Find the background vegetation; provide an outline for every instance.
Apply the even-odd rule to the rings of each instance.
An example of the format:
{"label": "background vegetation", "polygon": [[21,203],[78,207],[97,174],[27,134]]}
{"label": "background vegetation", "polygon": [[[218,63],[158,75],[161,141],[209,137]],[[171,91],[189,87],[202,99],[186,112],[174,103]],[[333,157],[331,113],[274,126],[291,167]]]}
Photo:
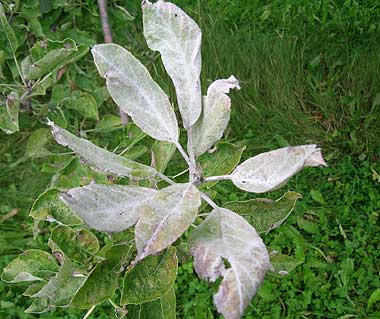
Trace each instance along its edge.
{"label": "background vegetation", "polygon": [[[232,93],[233,107],[232,121],[224,139],[247,145],[245,156],[288,145],[313,142],[321,145],[330,166],[324,169],[307,169],[272,197],[278,197],[288,189],[300,192],[304,197],[284,226],[265,237],[266,244],[281,252],[293,255],[303,264],[283,278],[268,277],[247,312],[246,318],[380,318],[380,109],[380,5],[378,1],[322,0],[248,1],[232,0],[186,1],[175,1],[199,23],[203,31],[203,87],[204,91],[212,80],[233,74],[241,80],[242,90]],[[62,74],[51,74],[52,81],[43,94],[35,95],[36,85],[22,85],[5,37],[0,34],[0,108],[10,90],[18,89],[27,94],[20,113],[20,131],[12,135],[0,134],[0,269],[20,252],[28,248],[37,247],[45,249],[49,225],[41,224],[36,238],[37,228],[27,215],[33,201],[49,184],[65,157],[49,154],[65,152],[40,130],[48,116],[72,131],[80,131],[94,142],[111,150],[124,148],[130,145],[132,126],[121,128],[116,107],[104,92],[104,83],[98,76],[89,53],[64,68]],[[22,1],[3,1],[8,20],[15,32],[19,43],[16,53],[19,62],[29,55],[36,59],[50,50],[40,45],[71,38],[78,45],[86,47],[103,41],[96,0],[26,0]],[[126,47],[143,60],[165,91],[174,96],[172,85],[164,72],[158,55],[148,51],[142,36],[140,1],[112,0],[109,4],[109,14],[115,42]],[[176,286],[178,318],[218,318],[211,305],[214,287],[198,279],[193,271],[191,263],[183,259]],[[28,300],[21,296],[23,289],[0,282],[0,318],[34,318],[24,313]],[[220,202],[251,198],[256,195],[245,195],[227,182],[216,185]],[[83,312],[63,309],[40,317],[45,318],[79,318]],[[71,171],[65,173],[68,179],[86,176],[81,165],[77,162]],[[94,318],[109,318],[110,307],[104,305],[94,312]],[[132,155],[149,162],[148,148],[140,147]],[[92,95],[94,102],[78,103],[78,92]],[[33,133],[50,153],[44,153],[30,137]],[[182,163],[176,160],[171,173],[180,171]],[[91,103],[93,113],[87,114],[85,107]],[[151,142],[145,139],[142,146]]]}

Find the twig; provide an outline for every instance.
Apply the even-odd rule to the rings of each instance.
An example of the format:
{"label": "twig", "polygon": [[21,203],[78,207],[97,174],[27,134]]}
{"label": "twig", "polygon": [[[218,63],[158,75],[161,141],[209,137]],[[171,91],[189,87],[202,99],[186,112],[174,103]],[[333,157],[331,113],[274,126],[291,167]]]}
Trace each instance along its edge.
{"label": "twig", "polygon": [[[189,167],[190,172],[194,172],[195,168],[195,167],[191,161],[185,150],[183,148],[180,143],[177,143],[175,144],[177,148],[181,154],[182,156],[185,160]],[[190,174],[190,178],[192,178],[192,174]]]}
{"label": "twig", "polygon": [[218,205],[210,198],[204,193],[201,192],[201,198],[207,202],[211,207],[215,209],[218,208]]}
{"label": "twig", "polygon": [[91,307],[82,319],[88,319],[89,317],[92,313],[96,307],[96,305],[95,305]]}
{"label": "twig", "polygon": [[205,179],[202,181],[207,182],[219,181],[226,180],[230,180],[231,178],[231,176],[229,175],[223,175],[219,176],[215,176],[203,178]]}
{"label": "twig", "polygon": [[111,43],[113,42],[111,33],[111,29],[109,23],[107,11],[107,5],[106,0],[97,0],[99,9],[100,16],[101,18],[102,28],[104,36],[104,42],[107,43]]}

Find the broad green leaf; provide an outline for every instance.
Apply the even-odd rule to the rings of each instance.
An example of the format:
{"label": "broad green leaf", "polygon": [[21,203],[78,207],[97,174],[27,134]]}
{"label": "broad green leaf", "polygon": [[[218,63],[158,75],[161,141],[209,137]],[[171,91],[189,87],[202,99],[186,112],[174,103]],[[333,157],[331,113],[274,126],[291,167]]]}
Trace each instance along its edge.
{"label": "broad green leaf", "polygon": [[49,129],[45,128],[41,128],[34,131],[33,132],[29,138],[27,144],[26,149],[26,153],[29,157],[34,158],[42,157],[47,156],[51,154],[45,147],[48,142],[51,138],[51,134]]}
{"label": "broad green leaf", "polygon": [[228,94],[231,89],[236,89],[240,90],[239,81],[233,76],[231,76],[227,79],[223,79],[217,80],[210,85],[207,91],[207,95],[204,99],[204,108],[201,116],[192,129],[193,147],[195,155],[198,156],[202,154],[212,147],[222,136],[226,128],[230,118],[231,100],[227,94]]}
{"label": "broad green leaf", "polygon": [[368,311],[371,307],[372,309],[373,304],[379,301],[380,301],[380,288],[379,288],[375,290],[374,290],[370,296],[368,300],[367,309]]}
{"label": "broad green leaf", "polygon": [[124,264],[129,261],[132,249],[130,245],[123,244],[112,246],[105,254],[106,259],[99,263],[91,272],[84,283],[76,293],[71,303],[71,306],[83,309],[87,309],[94,305],[99,304],[113,297],[117,288],[121,273],[124,268]]}
{"label": "broad green leaf", "polygon": [[169,142],[161,141],[156,141],[153,145],[151,150],[152,154],[151,161],[151,166],[153,167],[159,172],[163,173],[165,170],[169,162],[173,156],[175,152],[176,148],[174,144]]}
{"label": "broad green leaf", "polygon": [[138,208],[146,203],[157,191],[153,189],[129,186],[114,185],[91,184],[86,186],[72,189],[66,193],[62,193],[61,200],[80,217],[92,228],[97,230],[109,232],[120,232],[130,227],[136,223],[138,219]]}
{"label": "broad green leaf", "polygon": [[145,0],[142,5],[143,15],[144,34],[149,48],[155,51],[159,51],[164,65],[175,86],[179,107],[185,128],[191,127],[197,120],[201,113],[201,87],[200,83],[201,63],[201,42],[202,34],[200,29],[196,23],[182,10],[174,4],[161,0],[154,3]]}
{"label": "broad green leaf", "polygon": [[82,220],[69,208],[59,199],[60,190],[54,188],[48,190],[43,193],[37,198],[33,204],[29,215],[33,218],[37,220],[54,221],[70,226],[78,225],[82,224]]}
{"label": "broad green leaf", "polygon": [[4,32],[10,47],[10,51],[14,54],[18,47],[19,46],[17,38],[12,28],[11,27],[8,22],[5,14],[3,5],[0,2],[0,22],[3,32]]}
{"label": "broad green leaf", "polygon": [[264,153],[262,153],[247,160],[237,167],[230,176],[233,183],[238,187],[248,192],[261,193],[273,190],[284,186],[291,177],[300,171],[305,167],[310,166],[327,166],[322,157],[321,151],[314,145],[302,145],[304,146],[287,147]]}
{"label": "broad green leaf", "polygon": [[[240,318],[256,293],[265,276],[266,272],[270,269],[270,265],[268,252],[262,240],[251,225],[240,216],[229,210],[222,208],[215,208],[208,216],[205,221],[192,232],[190,236],[190,249],[191,253],[194,257],[194,268],[198,275],[202,278],[214,281],[220,276],[224,277],[217,292],[214,296],[214,303],[218,311],[227,319],[233,319]],[[223,259],[227,260],[230,266],[226,268]]]}
{"label": "broad green leaf", "polygon": [[32,249],[25,251],[21,254],[15,259],[10,262],[3,270],[1,277],[2,280],[9,283],[14,283],[26,281],[42,281],[47,279],[53,275],[58,270],[58,266],[53,256],[44,251]]}
{"label": "broad green leaf", "polygon": [[69,227],[59,225],[52,230],[48,245],[51,249],[53,254],[58,253],[62,254],[71,260],[75,260],[79,262],[85,263],[89,260],[98,252],[99,248],[99,243],[97,238],[94,234],[89,231],[85,229],[73,229]]}
{"label": "broad green leaf", "polygon": [[7,134],[12,134],[19,131],[19,124],[18,119],[19,105],[20,103],[18,94],[15,92],[11,92],[7,97],[6,102],[5,100],[5,105],[0,105],[0,128]]}
{"label": "broad green leaf", "polygon": [[157,256],[149,256],[125,273],[121,301],[121,305],[132,304],[139,304],[155,300],[162,297],[167,294],[174,284],[177,274],[178,261],[176,254],[176,249],[172,246],[168,250]]}
{"label": "broad green leaf", "polygon": [[110,114],[107,114],[102,117],[102,118],[96,125],[95,130],[106,132],[121,128],[122,126],[122,121],[120,117],[119,116],[115,116]]}
{"label": "broad green leaf", "polygon": [[106,79],[107,87],[113,99],[123,112],[131,116],[135,124],[141,128],[147,134],[156,139],[177,143],[179,133],[178,126],[173,107],[170,103],[168,98],[156,82],[154,82],[146,68],[130,53],[125,49],[118,45],[114,44],[102,44],[94,46],[92,50],[94,60],[100,75]]}
{"label": "broad green leaf", "polygon": [[147,147],[144,145],[136,145],[124,152],[122,156],[127,158],[131,160],[135,160],[139,158],[148,152],[148,147]]}
{"label": "broad green leaf", "polygon": [[237,213],[243,217],[255,228],[258,233],[266,233],[278,227],[286,220],[293,210],[298,199],[303,198],[300,194],[295,192],[289,191],[280,198],[275,201],[270,199],[259,198],[243,201],[229,202],[224,204],[223,207],[231,210]]}
{"label": "broad green leaf", "polygon": [[270,262],[272,267],[271,269],[272,273],[269,274],[273,274],[272,275],[281,277],[286,275],[295,268],[303,263],[303,261],[298,260],[290,256],[279,253],[275,251],[271,251],[270,256]]}
{"label": "broad green leaf", "polygon": [[65,130],[55,125],[51,122],[48,122],[52,129],[52,133],[57,142],[62,145],[68,147],[74,151],[94,169],[105,173],[118,175],[119,176],[125,176],[137,178],[147,178],[155,176],[156,172],[153,168],[133,161],[108,151],[97,146],[85,139],[80,138]]}
{"label": "broad green leaf", "polygon": [[71,99],[65,102],[65,106],[69,108],[74,109],[80,113],[82,115],[87,118],[98,120],[98,109],[96,101],[94,97],[90,94],[83,91],[77,90],[71,93]]}
{"label": "broad green leaf", "polygon": [[[246,147],[224,142],[220,142],[216,144],[215,149],[212,153],[206,153],[200,156],[197,160],[201,167],[202,173],[202,177],[207,177],[221,175],[226,175],[231,173],[235,167],[239,164],[242,154]],[[209,182],[204,186],[211,187],[218,182]]]}
{"label": "broad green leaf", "polygon": [[50,278],[49,282],[42,289],[32,296],[34,298],[43,299],[41,300],[47,299],[47,308],[51,309],[55,307],[64,307],[69,305],[75,294],[81,286],[82,286],[86,279],[78,270],[71,261],[66,258],[63,264],[55,276]]}
{"label": "broad green leaf", "polygon": [[166,295],[161,298],[154,301],[149,302],[137,305],[130,305],[127,307],[128,313],[128,319],[176,319],[176,301],[175,290],[173,286]]}
{"label": "broad green leaf", "polygon": [[175,184],[162,189],[152,196],[150,200],[139,209],[139,218],[135,228],[135,236],[138,255],[135,260],[138,261],[149,255],[156,254],[172,244],[177,238],[181,236],[194,221],[201,203],[200,194],[196,187],[190,183],[185,184]]}

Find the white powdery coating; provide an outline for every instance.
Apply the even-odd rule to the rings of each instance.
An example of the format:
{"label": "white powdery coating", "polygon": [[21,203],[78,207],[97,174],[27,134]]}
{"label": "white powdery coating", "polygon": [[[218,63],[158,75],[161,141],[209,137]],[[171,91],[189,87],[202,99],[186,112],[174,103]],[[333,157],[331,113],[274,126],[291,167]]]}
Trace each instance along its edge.
{"label": "white powdery coating", "polygon": [[[218,208],[213,210],[207,218],[196,230],[192,232],[190,239],[190,250],[194,258],[194,268],[200,277],[209,279],[214,282],[219,276],[224,276],[217,293],[214,296],[214,302],[219,312],[227,319],[236,319],[240,318],[256,293],[264,278],[266,273],[270,268],[269,255],[264,243],[255,230],[245,219],[229,210],[221,208]],[[231,268],[225,268],[221,258],[227,259]]]}
{"label": "white powdery coating", "polygon": [[234,170],[230,176],[233,183],[238,187],[249,192],[261,193],[273,190],[282,187],[294,175],[307,166],[325,166],[326,164],[322,157],[321,151],[314,145],[301,145],[303,146],[286,147],[257,155],[247,160],[241,164]]}
{"label": "white powdery coating", "polygon": [[196,23],[182,10],[173,4],[160,0],[153,4],[148,1],[144,1],[142,6],[143,12],[144,35],[148,45],[153,51],[159,51],[164,65],[175,86],[179,107],[185,128],[188,128],[194,124],[200,116],[201,110],[201,87],[200,83],[201,63],[201,54],[200,50],[202,34],[200,29]]}
{"label": "white powdery coating", "polygon": [[114,44],[101,44],[95,46],[91,51],[93,55],[95,64],[101,76],[105,78],[107,87],[112,98],[122,111],[130,115],[137,126],[147,134],[156,139],[175,143],[178,142],[178,126],[173,107],[170,103],[169,99],[156,82],[152,78],[146,68],[129,52],[121,46]]}
{"label": "white powdery coating", "polygon": [[72,189],[60,196],[61,200],[77,214],[87,225],[96,230],[108,232],[120,232],[134,225],[138,219],[138,208],[153,196],[157,191],[153,189],[139,187],[116,185],[111,185],[94,184]]}
{"label": "white powdery coating", "polygon": [[207,92],[207,96],[204,97],[204,107],[203,112],[200,118],[194,126],[192,130],[193,146],[195,155],[198,156],[202,154],[212,147],[222,136],[228,124],[230,118],[231,100],[227,94],[228,94],[231,89],[235,89],[240,90],[239,81],[233,76],[231,76],[227,79],[220,79],[213,82],[209,87]]}

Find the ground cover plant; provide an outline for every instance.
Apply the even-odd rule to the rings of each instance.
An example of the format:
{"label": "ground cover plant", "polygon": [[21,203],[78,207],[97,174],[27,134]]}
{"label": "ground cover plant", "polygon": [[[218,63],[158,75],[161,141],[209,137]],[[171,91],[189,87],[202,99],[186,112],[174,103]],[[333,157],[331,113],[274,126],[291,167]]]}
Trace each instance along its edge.
{"label": "ground cover plant", "polygon": [[[263,1],[251,2],[190,2],[186,9],[204,30],[202,84],[204,93],[213,79],[235,73],[243,90],[230,92],[233,102],[230,124],[223,141],[247,146],[242,159],[271,149],[304,142],[322,144],[329,159],[329,167],[322,170],[307,170],[291,181],[285,189],[301,191],[304,198],[298,202],[293,213],[279,232],[270,232],[264,241],[277,251],[294,256],[303,264],[282,278],[269,277],[248,309],[246,317],[283,318],[287,317],[334,318],[343,317],[378,318],[379,305],[376,298],[379,282],[376,244],[379,231],[378,212],[378,128],[376,121],[378,114],[379,61],[377,4],[369,2],[356,6],[347,2],[343,6],[337,1],[328,1],[326,6],[307,1],[273,3],[269,8]],[[78,89],[92,95],[95,89],[105,87],[98,74],[89,53],[74,63],[67,64],[63,76],[42,95],[32,97],[32,109],[21,106],[19,116],[20,131],[8,136],[0,133],[1,147],[0,165],[1,269],[25,249],[49,249],[46,245],[53,224],[42,222],[35,228],[27,214],[35,198],[47,187],[63,185],[69,188],[88,183],[95,175],[76,159],[66,167],[72,157],[64,148],[57,147],[43,122],[47,114],[35,112],[39,105],[51,112],[56,104],[63,113],[67,126],[50,116],[56,123],[101,146],[118,153],[128,148],[123,155],[150,165],[149,154],[153,141],[147,136],[135,144],[133,137],[139,131],[130,123],[123,127],[113,102],[108,99],[97,105],[100,120],[88,118],[64,102]],[[12,1],[3,1],[6,17],[17,36],[28,34],[15,53],[21,62],[37,40],[63,40],[69,36],[78,44],[85,40],[87,46],[102,42],[103,38],[95,1],[52,2],[54,7],[43,12],[37,1],[23,1],[12,8]],[[156,53],[149,52],[142,37],[139,3],[110,0],[108,8],[115,42],[125,46],[147,66],[153,77],[174,101],[174,92]],[[178,318],[219,318],[211,302],[219,284],[211,285],[197,279],[190,261],[180,253],[176,288]],[[23,297],[24,285],[10,285],[0,282],[0,314],[2,318],[31,318],[36,316],[23,313],[30,301]],[[240,192],[229,182],[222,181],[213,187],[219,193],[215,201],[219,205],[230,201],[255,199],[255,195]],[[44,318],[79,318],[84,311],[59,309],[38,316]],[[43,156],[29,156],[35,130],[42,129],[47,134],[42,134]],[[8,65],[14,59],[10,55],[7,62],[1,64],[3,72],[2,84],[19,84],[17,72],[14,83]],[[186,167],[176,152],[165,174],[173,176]],[[106,303],[92,312],[94,318],[107,318],[113,307]],[[37,16],[42,18],[43,36],[31,27]],[[52,96],[54,85],[64,87],[63,94]],[[282,197],[279,191],[267,195],[274,199]],[[101,242],[109,242],[109,237],[97,236]],[[135,19],[123,11],[118,7],[127,8]],[[323,7],[328,14],[323,20]],[[176,181],[186,181],[177,176]],[[33,240],[33,232],[39,235]]]}

